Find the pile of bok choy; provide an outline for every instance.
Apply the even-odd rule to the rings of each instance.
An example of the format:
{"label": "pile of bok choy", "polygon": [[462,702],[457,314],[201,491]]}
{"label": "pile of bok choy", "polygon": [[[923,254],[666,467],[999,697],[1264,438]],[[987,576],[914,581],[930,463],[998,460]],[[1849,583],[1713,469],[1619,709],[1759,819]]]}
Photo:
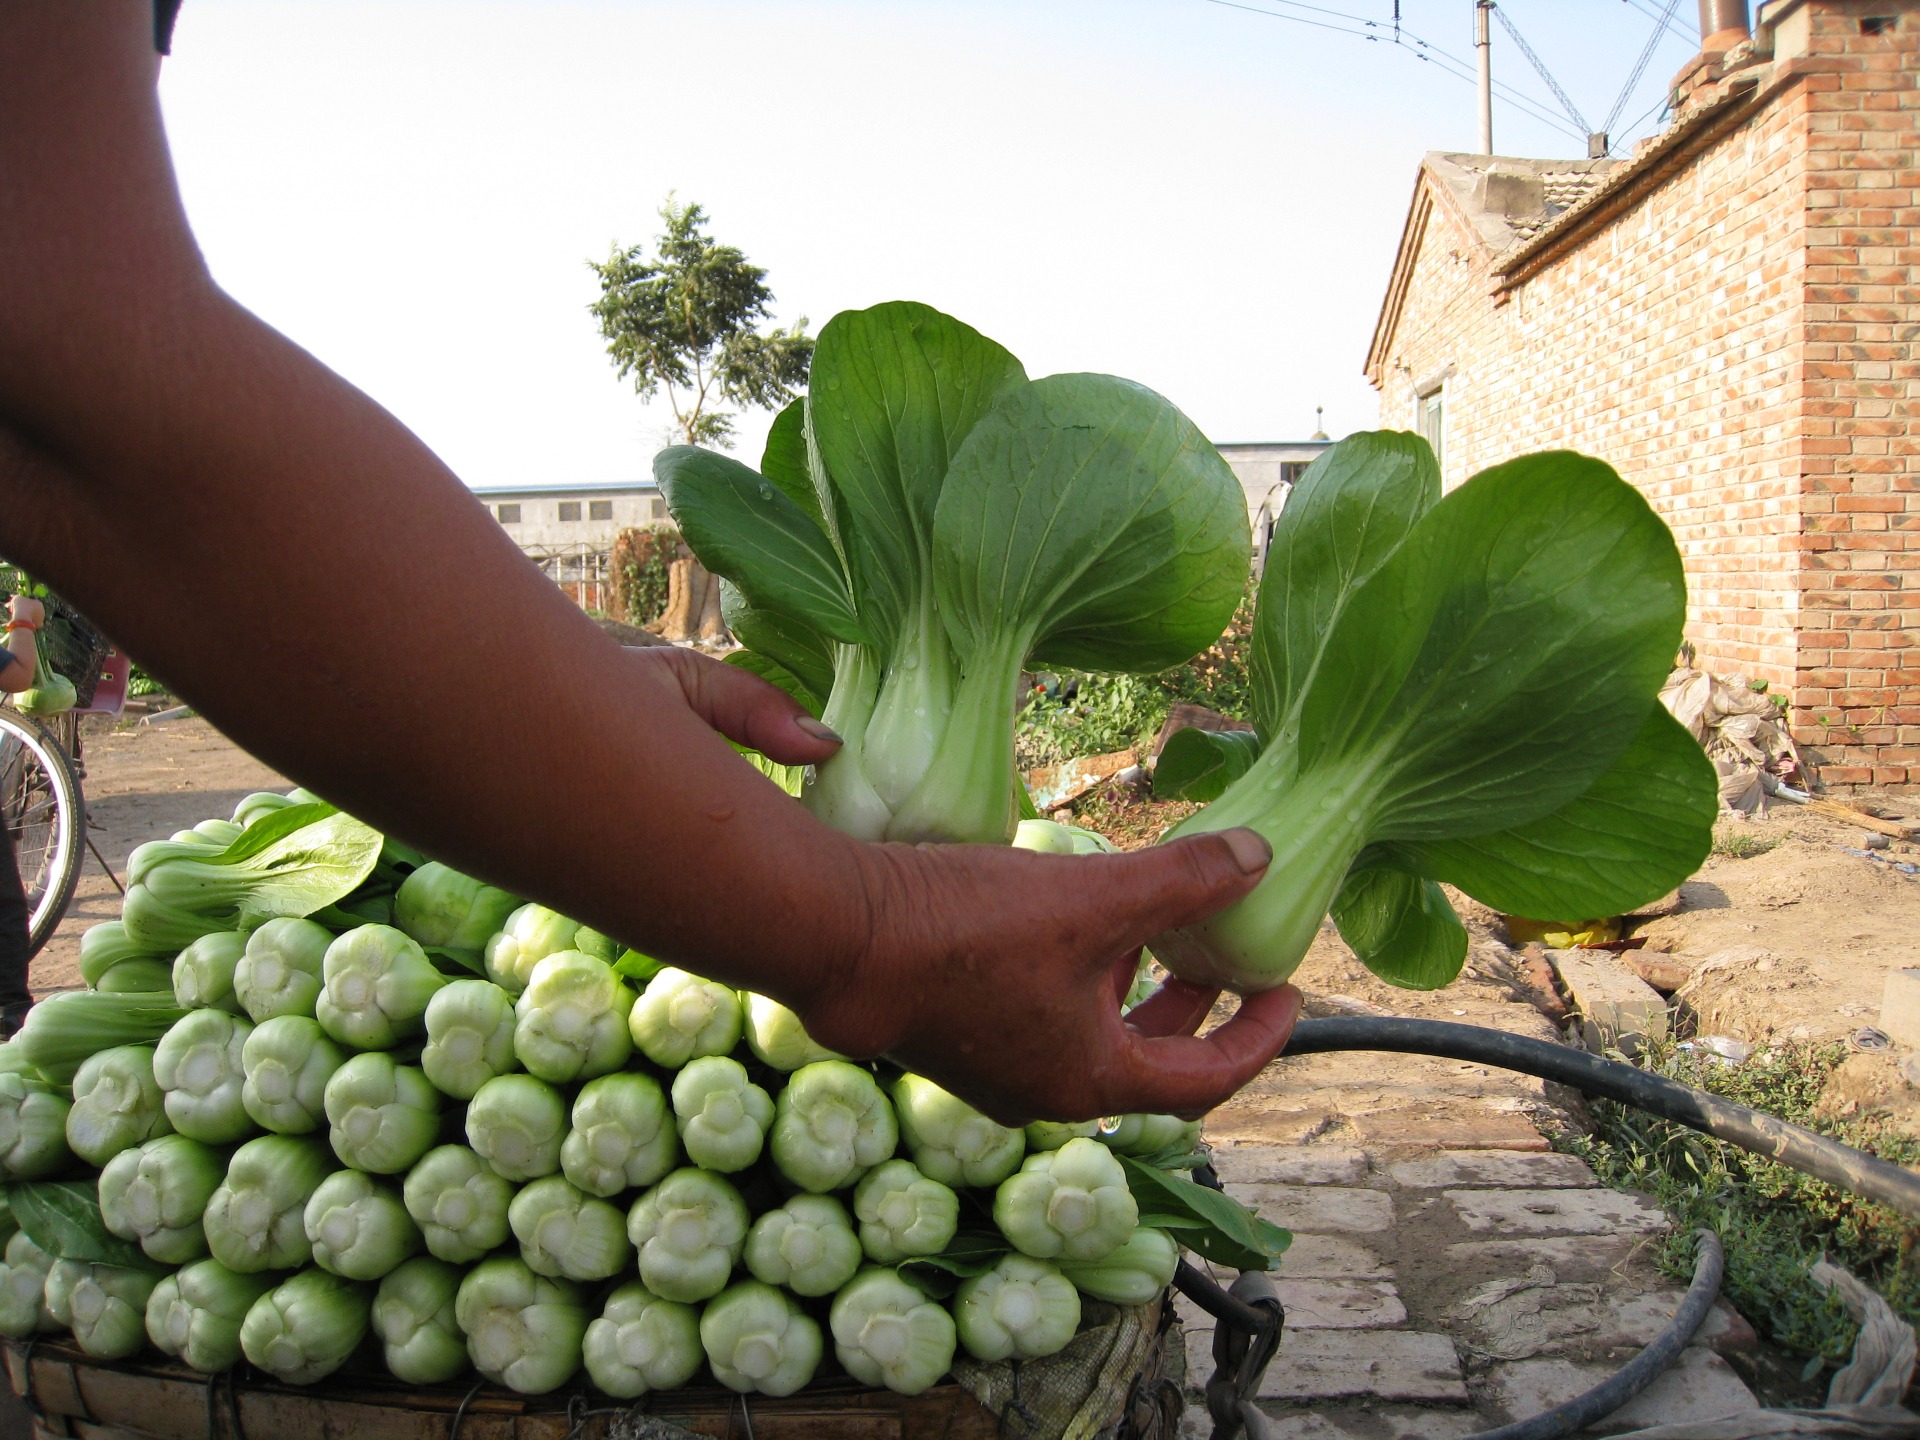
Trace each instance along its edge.
{"label": "pile of bok choy", "polygon": [[[46,1000],[0,1053],[1,1335],[68,1332],[89,1355],[120,1359],[152,1346],[207,1374],[246,1362],[283,1380],[308,1385],[369,1354],[407,1385],[488,1381],[533,1394],[583,1380],[622,1400],[701,1381],[781,1396],[830,1371],[915,1394],[942,1380],[959,1355],[986,1361],[1054,1354],[1082,1327],[1082,1300],[1142,1304],[1165,1290],[1182,1243],[1229,1265],[1267,1267],[1286,1235],[1189,1179],[1198,1129],[1166,1117],[1119,1117],[1108,1126],[1003,1128],[923,1078],[825,1052],[785,1006],[652,961],[567,918],[432,862],[307,796],[258,795],[234,815],[136,850],[127,915],[86,933],[88,988]],[[1030,843],[1072,844],[1064,829],[1029,823]]]}

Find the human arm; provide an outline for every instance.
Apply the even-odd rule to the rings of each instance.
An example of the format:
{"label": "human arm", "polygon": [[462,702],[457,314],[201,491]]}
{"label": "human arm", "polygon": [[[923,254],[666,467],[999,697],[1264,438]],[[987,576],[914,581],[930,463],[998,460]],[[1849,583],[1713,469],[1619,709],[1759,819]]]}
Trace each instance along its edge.
{"label": "human arm", "polygon": [[4,658],[0,658],[0,692],[18,692],[32,687],[38,671],[37,633],[44,620],[44,608],[40,601],[29,596],[15,594],[8,602],[9,622],[6,627]]}
{"label": "human arm", "polygon": [[[886,1051],[1003,1114],[1202,1110],[1244,1082],[1277,1047],[1292,1014],[1287,993],[1258,998],[1206,1041],[1171,1033],[1199,1020],[1205,991],[1161,1003],[1137,1030],[1123,1027],[1108,979],[1158,930],[1195,919],[1251,890],[1265,863],[1261,841],[1244,864],[1232,838],[1209,837],[1122,858],[1038,856],[989,847],[862,846],[821,826],[732,752],[722,734],[798,765],[833,753],[789,700],[751,676],[677,649],[624,653],[539,574],[439,460],[390,415],[219,291],[181,213],[154,93],[149,17],[143,0],[16,0],[0,9],[0,512],[11,517],[5,549],[68,594],[204,715],[268,763],[441,858],[695,969],[789,1002],[826,1045],[857,1055]],[[490,634],[539,635],[512,694],[494,683]]]}

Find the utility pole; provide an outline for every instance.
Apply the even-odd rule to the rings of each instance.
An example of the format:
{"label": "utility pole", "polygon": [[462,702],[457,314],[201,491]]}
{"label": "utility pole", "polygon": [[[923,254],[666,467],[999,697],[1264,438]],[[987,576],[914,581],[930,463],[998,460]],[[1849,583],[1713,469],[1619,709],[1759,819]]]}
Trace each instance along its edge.
{"label": "utility pole", "polygon": [[1493,155],[1492,120],[1492,87],[1490,61],[1490,11],[1494,0],[1475,0],[1475,46],[1478,65],[1479,133],[1479,154]]}

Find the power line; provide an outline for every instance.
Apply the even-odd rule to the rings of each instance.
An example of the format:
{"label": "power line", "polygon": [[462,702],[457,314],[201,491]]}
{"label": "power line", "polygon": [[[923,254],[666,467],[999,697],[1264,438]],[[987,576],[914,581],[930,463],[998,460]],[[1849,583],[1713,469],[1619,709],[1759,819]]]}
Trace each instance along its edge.
{"label": "power line", "polygon": [[[1240,0],[1206,0],[1222,7],[1372,41],[1384,41],[1445,74],[1469,84],[1477,84],[1477,74],[1470,62],[1399,26],[1396,3],[1396,23],[1392,31],[1368,17],[1293,0],[1268,0],[1272,4],[1278,4],[1362,26],[1359,30],[1245,3]],[[1528,95],[1497,79],[1493,84],[1499,99],[1531,118],[1577,140],[1586,140],[1589,131],[1575,128]]]}
{"label": "power line", "polygon": [[1650,19],[1663,26],[1666,31],[1684,43],[1692,44],[1697,37],[1689,33],[1685,27],[1674,20],[1671,7],[1664,16],[1641,0],[1622,0],[1628,5]]}
{"label": "power line", "polygon": [[[1284,14],[1231,0],[1207,0],[1217,5],[1290,22],[1370,40],[1378,40],[1379,36],[1368,31],[1378,28],[1377,22],[1311,5],[1300,5],[1297,7],[1321,14],[1334,15],[1359,23],[1369,29],[1353,30],[1320,21],[1309,20],[1302,16]],[[1273,0],[1273,3],[1288,4],[1293,0]]]}
{"label": "power line", "polygon": [[[1585,140],[1585,132],[1576,131],[1561,118],[1524,95],[1495,81],[1495,88],[1498,98],[1537,121],[1576,139]],[[1402,45],[1421,60],[1434,65],[1440,72],[1477,86],[1477,73],[1464,68],[1463,62],[1445,52],[1429,47],[1430,53]]]}
{"label": "power line", "polygon": [[1487,5],[1525,57],[1546,84],[1568,115],[1579,126],[1583,136],[1592,133],[1592,128],[1554,77],[1502,9],[1489,1]]}
{"label": "power line", "polygon": [[1664,95],[1645,112],[1632,122],[1621,134],[1629,135],[1648,119],[1670,108],[1670,98]]}
{"label": "power line", "polygon": [[[1586,140],[1587,132],[1583,130],[1576,131],[1530,96],[1497,79],[1493,83],[1494,90],[1502,98],[1528,115],[1580,140]],[[1424,52],[1419,58],[1442,57],[1459,69],[1447,72],[1477,85],[1477,67],[1471,62],[1409,32],[1404,33]]]}
{"label": "power line", "polygon": [[1603,132],[1610,133],[1644,74],[1655,50],[1665,35],[1667,23],[1677,10],[1680,0],[1668,0],[1665,12],[1651,34],[1632,71],[1601,128]]}

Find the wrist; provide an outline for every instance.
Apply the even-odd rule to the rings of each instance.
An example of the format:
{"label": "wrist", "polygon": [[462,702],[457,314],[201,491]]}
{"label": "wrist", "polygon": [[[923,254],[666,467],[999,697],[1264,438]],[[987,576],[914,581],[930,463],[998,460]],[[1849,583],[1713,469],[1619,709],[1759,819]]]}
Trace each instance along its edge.
{"label": "wrist", "polygon": [[37,632],[41,627],[40,622],[18,619],[13,619],[6,622],[5,631],[9,634],[17,630],[25,630],[31,632]]}
{"label": "wrist", "polygon": [[[800,1015],[809,1033],[825,1046],[856,1059],[884,1054],[915,1029],[915,1017],[905,1013],[919,987],[897,983],[914,943],[897,922],[902,914],[911,915],[918,908],[906,898],[919,892],[919,854],[915,846],[842,842],[843,863],[836,870],[831,919],[818,954],[832,958],[796,974],[791,996],[779,997]],[[919,985],[924,986],[934,978],[923,974]]]}

